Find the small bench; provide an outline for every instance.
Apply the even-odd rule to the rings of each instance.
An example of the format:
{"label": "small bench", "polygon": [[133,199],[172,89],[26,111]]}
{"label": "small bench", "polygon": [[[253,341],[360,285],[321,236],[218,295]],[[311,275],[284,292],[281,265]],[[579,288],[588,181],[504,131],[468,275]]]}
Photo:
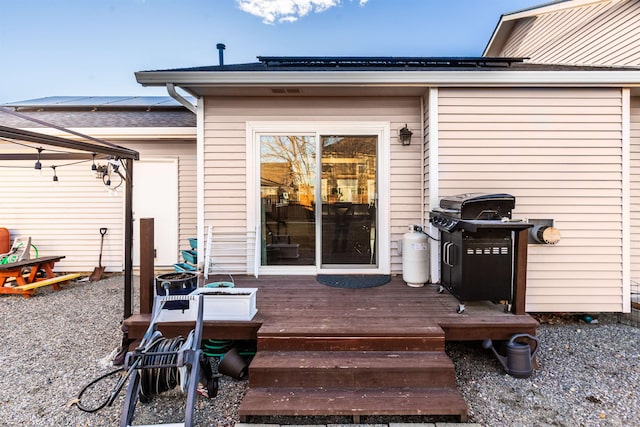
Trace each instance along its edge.
{"label": "small bench", "polygon": [[31,283],[24,285],[14,287],[13,289],[18,290],[27,291],[42,287],[44,286],[53,285],[55,290],[59,290],[60,288],[57,284],[71,280],[75,279],[83,275],[80,273],[71,273],[65,275],[57,276],[47,279],[41,280]]}
{"label": "small bench", "polygon": [[[53,271],[54,264],[65,257],[63,256],[47,256],[38,258],[25,260],[6,264],[0,264],[0,294],[18,294],[27,297],[31,296],[37,288],[49,285],[53,286],[56,291],[60,289],[59,283],[64,282],[81,276],[75,273],[56,277]],[[6,286],[6,282],[8,278],[13,278],[18,286]],[[41,279],[37,278],[37,274],[41,270],[45,272],[45,278]],[[25,269],[29,270],[28,274],[22,275]]]}

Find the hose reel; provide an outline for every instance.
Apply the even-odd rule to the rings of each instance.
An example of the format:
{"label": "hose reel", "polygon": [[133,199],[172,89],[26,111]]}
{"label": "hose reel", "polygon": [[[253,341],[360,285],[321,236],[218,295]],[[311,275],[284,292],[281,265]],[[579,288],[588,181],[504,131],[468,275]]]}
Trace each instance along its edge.
{"label": "hose reel", "polygon": [[[151,322],[139,346],[133,351],[127,353],[123,367],[108,373],[90,383],[82,389],[74,403],[83,411],[94,412],[112,404],[128,380],[129,382],[121,416],[120,427],[130,427],[134,417],[136,401],[147,402],[154,397],[179,386],[181,391],[187,395],[184,426],[193,426],[193,411],[199,383],[205,383],[209,399],[217,396],[220,374],[214,374],[204,354],[200,349],[200,345],[202,334],[203,296],[177,295],[155,296]],[[200,298],[195,328],[189,334],[186,339],[180,336],[173,338],[165,338],[157,328],[156,321],[166,302],[177,301],[194,300]],[[106,399],[92,406],[87,405],[85,393],[89,388],[108,378],[112,379],[119,377],[118,381]]]}

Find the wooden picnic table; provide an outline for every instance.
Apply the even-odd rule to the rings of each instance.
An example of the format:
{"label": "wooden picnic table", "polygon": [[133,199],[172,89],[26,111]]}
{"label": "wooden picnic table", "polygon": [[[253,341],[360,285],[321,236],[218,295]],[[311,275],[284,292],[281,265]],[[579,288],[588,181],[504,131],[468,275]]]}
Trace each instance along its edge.
{"label": "wooden picnic table", "polygon": [[[55,276],[53,270],[54,264],[66,256],[46,256],[43,257],[4,264],[0,264],[0,294],[17,294],[29,297],[34,293],[36,288],[52,285],[55,290],[60,290],[59,283],[79,277],[81,274],[69,274],[62,276]],[[7,279],[14,278],[18,286],[11,286],[7,285]],[[39,271],[44,271],[46,277],[42,278],[37,277]],[[29,273],[24,273],[26,269]]]}

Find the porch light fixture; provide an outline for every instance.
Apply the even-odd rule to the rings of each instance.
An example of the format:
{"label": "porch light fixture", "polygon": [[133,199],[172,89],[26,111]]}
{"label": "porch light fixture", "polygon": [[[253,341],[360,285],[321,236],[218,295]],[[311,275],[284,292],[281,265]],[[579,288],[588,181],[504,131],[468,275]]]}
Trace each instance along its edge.
{"label": "porch light fixture", "polygon": [[399,139],[402,145],[406,146],[410,145],[413,132],[409,130],[406,123],[403,128],[399,130]]}
{"label": "porch light fixture", "polygon": [[58,166],[51,166],[51,167],[53,170],[53,182],[54,184],[58,184],[59,182],[58,175],[57,177],[56,171],[56,167]]}
{"label": "porch light fixture", "polygon": [[92,174],[96,174],[98,170],[98,168],[95,162],[96,153],[92,153],[92,164],[91,168]]}

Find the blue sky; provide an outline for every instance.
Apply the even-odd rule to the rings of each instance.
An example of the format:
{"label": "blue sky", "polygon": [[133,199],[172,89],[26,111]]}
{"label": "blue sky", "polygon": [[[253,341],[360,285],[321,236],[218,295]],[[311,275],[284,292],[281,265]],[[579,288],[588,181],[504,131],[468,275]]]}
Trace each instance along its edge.
{"label": "blue sky", "polygon": [[496,25],[501,14],[544,3],[544,0],[0,0],[2,19],[0,23],[0,103],[52,96],[82,96],[167,95],[163,89],[142,87],[135,82],[134,71],[218,64],[217,43],[226,43],[225,63],[255,62],[258,56],[480,56]]}

